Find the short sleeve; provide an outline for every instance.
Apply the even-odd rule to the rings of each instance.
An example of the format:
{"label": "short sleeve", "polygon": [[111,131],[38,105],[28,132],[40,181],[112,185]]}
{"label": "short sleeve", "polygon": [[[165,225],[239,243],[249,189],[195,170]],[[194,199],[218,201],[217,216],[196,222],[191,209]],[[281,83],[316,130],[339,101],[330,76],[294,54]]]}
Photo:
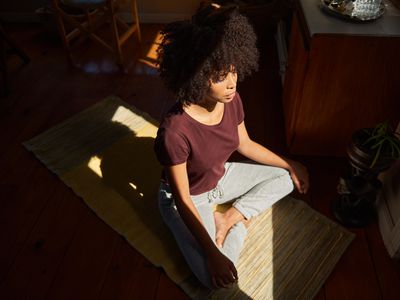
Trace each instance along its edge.
{"label": "short sleeve", "polygon": [[238,92],[236,95],[235,107],[237,119],[237,123],[238,125],[243,122],[244,118],[244,113],[242,101],[240,96]]}
{"label": "short sleeve", "polygon": [[190,149],[187,142],[184,137],[175,132],[170,129],[160,128],[158,131],[154,146],[155,153],[161,165],[168,166],[180,164],[186,162],[190,153]]}

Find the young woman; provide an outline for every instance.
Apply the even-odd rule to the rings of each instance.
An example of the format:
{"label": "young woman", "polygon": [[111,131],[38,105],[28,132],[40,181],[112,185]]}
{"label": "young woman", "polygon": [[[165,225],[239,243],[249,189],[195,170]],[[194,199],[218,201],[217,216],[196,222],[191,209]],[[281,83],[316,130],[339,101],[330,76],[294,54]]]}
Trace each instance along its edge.
{"label": "young woman", "polygon": [[[213,5],[202,5],[190,21],[173,22],[165,27],[163,40],[158,50],[159,56],[160,75],[176,96],[177,102],[169,111],[160,125],[155,143],[155,151],[160,162],[164,167],[159,193],[159,204],[161,215],[173,234],[190,268],[202,284],[210,289],[225,287],[238,280],[238,275],[235,267],[247,232],[245,223],[291,192],[294,184],[302,194],[308,190],[308,177],[306,169],[300,164],[281,157],[250,139],[246,130],[242,101],[236,90],[237,81],[258,68],[258,54],[255,35],[247,20],[233,8],[224,8]],[[252,161],[236,163],[226,161],[235,150]],[[232,202],[232,206],[224,213],[213,212],[215,204]]]}

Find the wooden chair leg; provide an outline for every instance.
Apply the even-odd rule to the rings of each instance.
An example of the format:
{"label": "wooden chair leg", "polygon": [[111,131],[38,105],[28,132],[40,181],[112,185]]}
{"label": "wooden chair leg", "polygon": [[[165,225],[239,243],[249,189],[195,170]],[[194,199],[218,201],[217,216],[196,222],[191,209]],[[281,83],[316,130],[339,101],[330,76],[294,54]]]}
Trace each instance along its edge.
{"label": "wooden chair leg", "polygon": [[[126,24],[115,15],[115,9],[114,5],[117,0],[107,0],[106,5],[98,8],[103,13],[103,17],[109,20],[111,26],[111,30],[113,47],[112,47],[93,32],[97,26],[96,18],[91,17],[92,12],[86,10],[85,14],[87,18],[86,24],[82,24],[72,16],[67,14],[59,5],[60,0],[51,0],[54,8],[57,24],[68,59],[71,64],[74,65],[74,61],[72,55],[70,40],[78,35],[82,35],[91,39],[96,43],[106,48],[114,53],[116,62],[118,66],[123,68],[123,59],[121,46],[127,38],[137,30],[138,41],[141,42],[141,35],[136,0],[131,0],[131,13],[134,24],[131,27]],[[127,30],[121,38],[119,35],[117,22],[118,22],[122,23]],[[65,23],[69,23],[77,29],[68,34],[67,33],[65,27]]]}
{"label": "wooden chair leg", "polygon": [[120,42],[119,41],[119,35],[118,31],[117,22],[114,9],[113,0],[109,0],[108,3],[108,13],[110,18],[112,35],[113,40],[114,44],[114,53],[116,57],[116,61],[117,65],[121,68],[123,65],[123,60]]}
{"label": "wooden chair leg", "polygon": [[61,9],[58,4],[58,0],[52,0],[52,2],[55,13],[57,24],[62,41],[67,57],[68,60],[71,65],[75,66],[75,64],[72,55],[71,50],[68,39],[67,40],[67,35],[64,24],[63,18],[61,15]]}
{"label": "wooden chair leg", "polygon": [[86,8],[85,13],[88,23],[89,28],[91,28],[92,24],[93,26],[92,17],[89,10],[88,11]]}
{"label": "wooden chair leg", "polygon": [[[66,21],[70,24],[76,27],[80,32],[80,33],[84,34],[94,42],[101,46],[106,48],[110,51],[112,52],[114,51],[112,47],[111,47],[103,40],[98,36],[91,31],[89,30],[88,26],[84,26],[85,23],[81,23],[79,22],[75,19],[64,12],[60,10],[60,16]],[[67,34],[66,39],[69,44],[69,39]],[[108,19],[110,19],[111,18],[107,15]]]}
{"label": "wooden chair leg", "polygon": [[139,44],[141,41],[140,23],[139,20],[138,16],[137,5],[136,0],[131,0],[131,7],[132,21],[135,22],[136,28],[137,26],[137,33]]}

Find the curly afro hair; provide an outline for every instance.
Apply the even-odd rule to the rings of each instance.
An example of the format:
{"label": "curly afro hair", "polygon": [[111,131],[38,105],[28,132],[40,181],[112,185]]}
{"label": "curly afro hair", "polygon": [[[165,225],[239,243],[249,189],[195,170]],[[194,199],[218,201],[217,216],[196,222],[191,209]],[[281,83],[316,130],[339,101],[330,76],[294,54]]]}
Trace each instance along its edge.
{"label": "curly afro hair", "polygon": [[256,36],[246,17],[239,14],[237,7],[222,7],[212,4],[202,4],[191,20],[179,21],[168,24],[162,31],[163,39],[157,51],[160,76],[182,104],[199,103],[204,97],[210,86],[210,80],[215,81],[228,74],[234,66],[240,80],[258,69],[258,50],[256,46]]}

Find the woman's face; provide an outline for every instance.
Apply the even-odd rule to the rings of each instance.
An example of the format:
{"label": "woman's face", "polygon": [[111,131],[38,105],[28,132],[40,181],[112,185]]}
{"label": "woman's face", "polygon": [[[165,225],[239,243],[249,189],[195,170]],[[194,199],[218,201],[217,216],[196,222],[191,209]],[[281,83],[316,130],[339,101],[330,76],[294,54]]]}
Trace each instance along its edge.
{"label": "woman's face", "polygon": [[208,98],[215,101],[225,103],[229,102],[234,98],[236,90],[237,78],[237,74],[236,70],[232,67],[232,68],[228,74],[212,80],[210,80],[210,87],[207,94]]}

